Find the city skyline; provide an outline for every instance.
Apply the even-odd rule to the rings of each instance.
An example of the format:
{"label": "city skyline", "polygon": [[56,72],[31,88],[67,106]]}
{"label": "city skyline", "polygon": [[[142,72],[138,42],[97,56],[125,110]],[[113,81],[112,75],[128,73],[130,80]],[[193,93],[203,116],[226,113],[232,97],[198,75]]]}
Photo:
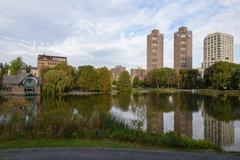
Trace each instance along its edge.
{"label": "city skyline", "polygon": [[[234,36],[234,62],[240,63],[240,35],[238,28],[240,22],[237,14],[240,9],[240,2],[236,0],[212,0],[207,3],[203,1],[152,1],[148,2],[142,1],[122,1],[101,2],[89,1],[83,5],[82,1],[73,0],[68,2],[58,1],[58,5],[63,6],[63,11],[60,6],[53,11],[51,8],[55,6],[56,1],[47,1],[35,2],[23,1],[19,2],[15,1],[3,1],[0,4],[0,10],[3,14],[0,17],[0,56],[1,62],[8,62],[18,56],[22,57],[24,61],[36,67],[36,61],[38,54],[46,54],[62,56],[67,56],[71,65],[75,66],[89,64],[93,65],[97,67],[104,66],[111,68],[119,64],[125,66],[129,69],[139,67],[146,68],[147,48],[146,36],[152,29],[159,29],[164,35],[164,67],[169,67],[173,68],[173,62],[174,46],[173,48],[174,33],[180,26],[185,26],[193,32],[193,68],[200,68],[203,61],[203,40],[209,33],[220,32],[228,33]],[[92,10],[91,14],[88,10]]]}

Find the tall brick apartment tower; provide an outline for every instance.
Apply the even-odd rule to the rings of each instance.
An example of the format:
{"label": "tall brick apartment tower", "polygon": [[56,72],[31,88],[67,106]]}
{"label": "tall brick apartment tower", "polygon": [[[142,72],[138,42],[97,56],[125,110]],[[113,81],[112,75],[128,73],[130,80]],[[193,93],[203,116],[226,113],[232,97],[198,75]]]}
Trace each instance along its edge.
{"label": "tall brick apartment tower", "polygon": [[164,38],[163,34],[158,31],[160,30],[154,29],[156,30],[152,30],[151,35],[150,33],[147,37],[147,71],[151,71],[152,69],[161,68],[163,67],[163,57],[164,59],[163,52]]}
{"label": "tall brick apartment tower", "polygon": [[178,31],[174,33],[174,70],[175,68],[178,72],[181,69],[192,69],[192,31],[188,31],[187,27],[180,27]]}

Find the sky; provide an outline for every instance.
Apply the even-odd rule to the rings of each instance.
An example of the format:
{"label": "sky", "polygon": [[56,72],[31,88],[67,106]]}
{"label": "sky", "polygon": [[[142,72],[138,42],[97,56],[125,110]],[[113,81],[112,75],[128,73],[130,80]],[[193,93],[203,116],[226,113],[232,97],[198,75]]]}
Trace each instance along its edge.
{"label": "sky", "polygon": [[164,35],[164,67],[173,67],[173,35],[181,26],[185,26],[193,32],[193,68],[200,68],[203,60],[203,39],[207,34],[215,32],[221,32],[228,33],[234,36],[234,62],[240,63],[240,0],[86,0],[0,0],[0,62],[9,62],[20,55],[26,63],[33,66],[37,66],[37,55],[40,54],[67,56],[69,64],[75,67],[88,64],[98,67],[106,66],[113,67],[120,64],[128,68],[134,68],[139,67],[146,68],[146,36],[154,29],[159,29]]}

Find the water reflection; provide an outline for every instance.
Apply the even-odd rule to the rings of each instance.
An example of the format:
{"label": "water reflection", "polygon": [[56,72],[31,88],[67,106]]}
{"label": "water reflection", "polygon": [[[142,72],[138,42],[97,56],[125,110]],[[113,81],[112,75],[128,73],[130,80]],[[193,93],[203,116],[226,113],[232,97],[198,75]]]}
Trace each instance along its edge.
{"label": "water reflection", "polygon": [[232,145],[234,142],[234,122],[232,121],[220,121],[214,118],[207,113],[208,112],[203,111],[204,123],[204,136],[205,140],[208,140],[219,146],[223,146],[226,147]]}
{"label": "water reflection", "polygon": [[186,136],[190,138],[192,138],[193,129],[192,120],[193,122],[192,113],[191,111],[182,111],[180,110],[180,106],[179,106],[175,109],[174,116],[174,131]]}
{"label": "water reflection", "polygon": [[[240,151],[240,140],[235,137],[240,131],[240,127],[234,128],[235,121],[240,120],[240,99],[231,97],[213,97],[201,96],[188,93],[150,95],[145,94],[140,96],[126,95],[117,95],[113,96],[107,95],[76,96],[56,97],[45,97],[41,99],[40,97],[0,97],[0,134],[5,132],[11,126],[11,133],[20,134],[22,128],[33,125],[37,120],[38,124],[34,127],[46,128],[52,128],[49,134],[56,135],[61,133],[70,134],[80,128],[85,127],[96,130],[100,129],[103,120],[101,115],[112,115],[116,120],[121,121],[128,125],[134,129],[141,130],[153,133],[162,133],[171,130],[194,139],[199,138],[205,139],[211,141],[216,144],[223,147],[228,147],[232,150]],[[202,133],[199,129],[202,128]],[[69,124],[71,124],[69,129]]]}

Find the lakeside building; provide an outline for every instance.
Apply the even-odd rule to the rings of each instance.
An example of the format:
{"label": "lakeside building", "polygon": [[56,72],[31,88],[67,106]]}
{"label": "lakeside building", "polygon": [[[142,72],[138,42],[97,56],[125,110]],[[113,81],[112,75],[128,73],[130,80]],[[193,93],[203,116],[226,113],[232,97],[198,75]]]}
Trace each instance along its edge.
{"label": "lakeside building", "polygon": [[232,35],[224,33],[216,32],[217,33],[212,33],[207,35],[204,39],[204,55],[203,60],[204,58],[203,65],[203,69],[205,69],[212,65],[213,64],[218,61],[222,61],[233,62],[233,53],[234,45],[233,47],[234,41],[234,39]]}
{"label": "lakeside building", "polygon": [[144,80],[146,76],[146,70],[139,67],[135,69],[131,69],[131,77],[132,81],[135,77],[137,77],[141,80]]}
{"label": "lakeside building", "polygon": [[126,71],[126,67],[120,66],[122,65],[118,65],[116,66],[114,67],[116,68],[111,68],[111,71],[113,76],[113,80],[117,80],[119,77],[121,73],[121,72]]}
{"label": "lakeside building", "polygon": [[152,69],[163,68],[164,58],[164,36],[163,34],[158,31],[160,30],[154,29],[156,30],[152,30],[151,34],[147,35],[147,72],[151,71]]}
{"label": "lakeside building", "polygon": [[42,54],[44,55],[38,55],[37,66],[39,74],[42,70],[42,69],[47,68],[53,68],[57,65],[61,63],[66,63],[67,65],[67,57],[53,56]]}
{"label": "lakeside building", "polygon": [[36,77],[34,76],[30,73],[19,73],[21,74],[13,75],[5,75],[3,78],[3,85],[4,93],[15,95],[39,95],[41,94],[41,90],[42,80],[40,77]]}
{"label": "lakeside building", "polygon": [[186,28],[188,27],[180,27],[178,31],[174,33],[174,70],[175,68],[177,72],[178,71],[181,69],[192,69],[192,31],[190,31]]}

